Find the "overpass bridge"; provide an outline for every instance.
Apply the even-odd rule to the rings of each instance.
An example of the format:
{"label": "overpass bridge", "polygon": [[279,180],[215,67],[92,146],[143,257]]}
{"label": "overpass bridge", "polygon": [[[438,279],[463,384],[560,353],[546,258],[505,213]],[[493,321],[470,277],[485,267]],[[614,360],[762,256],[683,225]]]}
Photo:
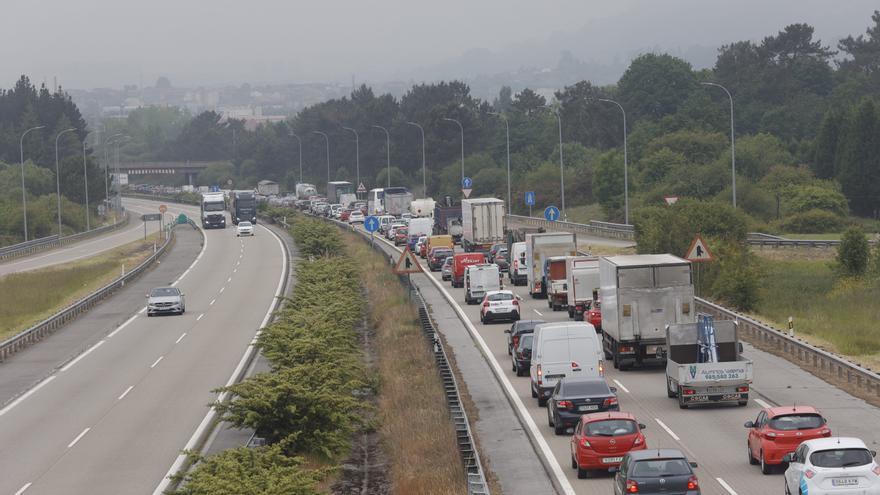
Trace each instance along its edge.
{"label": "overpass bridge", "polygon": [[224,161],[168,161],[164,162],[121,162],[118,167],[119,173],[129,176],[146,175],[185,175],[185,184],[192,185],[197,174],[206,169],[209,165],[228,163]]}

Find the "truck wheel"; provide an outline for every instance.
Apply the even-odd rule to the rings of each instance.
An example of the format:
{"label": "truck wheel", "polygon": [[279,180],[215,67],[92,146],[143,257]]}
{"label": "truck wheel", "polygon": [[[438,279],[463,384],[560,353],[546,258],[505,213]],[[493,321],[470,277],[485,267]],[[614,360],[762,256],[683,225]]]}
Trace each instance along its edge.
{"label": "truck wheel", "polygon": [[613,366],[615,369],[619,369],[619,356],[618,352],[614,351],[612,354],[612,362]]}
{"label": "truck wheel", "polygon": [[748,402],[748,400],[744,400],[746,401],[740,401],[738,402],[738,406],[742,407],[747,406]]}

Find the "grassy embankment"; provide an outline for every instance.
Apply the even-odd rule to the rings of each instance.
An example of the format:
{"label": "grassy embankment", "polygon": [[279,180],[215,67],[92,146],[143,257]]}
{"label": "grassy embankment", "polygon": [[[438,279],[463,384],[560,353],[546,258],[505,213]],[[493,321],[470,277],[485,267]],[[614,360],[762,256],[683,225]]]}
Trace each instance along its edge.
{"label": "grassy embankment", "polygon": [[5,339],[48,317],[110,282],[119,276],[123,265],[128,269],[135,267],[153,253],[153,243],[157,238],[154,233],[146,241],[139,240],[91,257],[47,268],[10,274],[0,278],[0,294],[3,294],[3,303],[0,307],[0,340]]}

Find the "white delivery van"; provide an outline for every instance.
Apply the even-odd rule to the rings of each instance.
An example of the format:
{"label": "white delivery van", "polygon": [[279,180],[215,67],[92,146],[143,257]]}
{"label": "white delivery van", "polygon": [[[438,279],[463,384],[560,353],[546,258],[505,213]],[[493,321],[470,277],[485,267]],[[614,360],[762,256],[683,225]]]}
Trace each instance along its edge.
{"label": "white delivery van", "polygon": [[583,322],[556,322],[539,324],[535,328],[534,333],[530,374],[532,396],[537,398],[539,407],[545,405],[558,381],[565,377],[595,377],[604,376],[604,366],[602,346],[593,325]]}
{"label": "white delivery van", "polygon": [[526,255],[526,242],[516,242],[511,244],[511,249],[509,253],[509,265],[508,276],[511,283],[517,286],[527,284],[529,266]]}
{"label": "white delivery van", "polygon": [[464,278],[465,300],[466,304],[476,304],[480,302],[488,291],[502,290],[500,270],[496,264],[478,264],[476,265],[470,265],[465,267]]}
{"label": "white delivery van", "polygon": [[411,236],[415,235],[420,236],[431,236],[433,233],[433,219],[429,218],[413,218],[409,221],[408,228],[408,234]]}

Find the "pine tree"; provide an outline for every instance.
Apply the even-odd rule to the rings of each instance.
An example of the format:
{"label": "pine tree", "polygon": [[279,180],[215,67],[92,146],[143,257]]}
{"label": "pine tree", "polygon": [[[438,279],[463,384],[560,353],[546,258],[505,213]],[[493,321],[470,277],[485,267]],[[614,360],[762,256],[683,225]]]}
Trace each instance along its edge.
{"label": "pine tree", "polygon": [[832,110],[825,114],[816,140],[814,156],[812,168],[816,176],[821,179],[830,179],[836,176],[835,161],[843,120],[843,115],[839,112]]}
{"label": "pine tree", "polygon": [[866,99],[847,117],[835,166],[838,180],[841,184],[843,191],[850,203],[850,207],[854,214],[865,216],[875,215],[880,201],[880,154],[878,154],[878,127],[876,106],[872,100]]}

